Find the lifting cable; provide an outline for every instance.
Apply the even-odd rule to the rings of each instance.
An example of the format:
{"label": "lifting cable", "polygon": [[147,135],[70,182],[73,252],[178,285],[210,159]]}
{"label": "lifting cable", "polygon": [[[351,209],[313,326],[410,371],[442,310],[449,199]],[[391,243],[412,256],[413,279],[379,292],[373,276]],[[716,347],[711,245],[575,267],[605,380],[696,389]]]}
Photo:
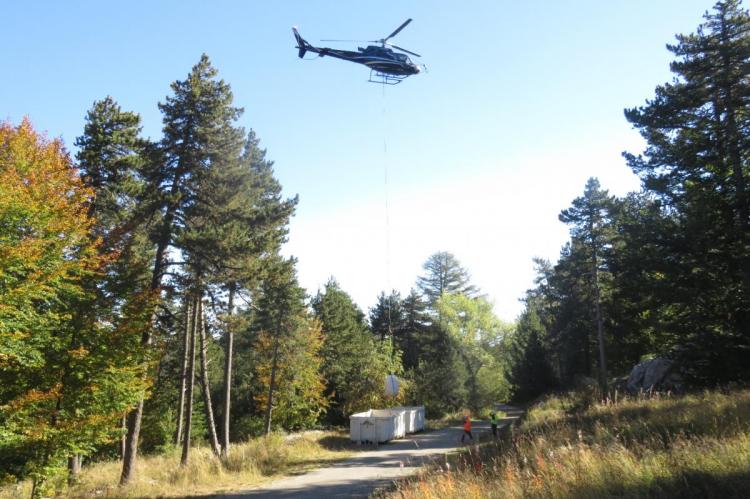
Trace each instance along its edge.
{"label": "lifting cable", "polygon": [[394,344],[391,312],[393,292],[392,291],[390,270],[390,218],[389,195],[388,160],[388,150],[387,143],[388,127],[386,99],[386,82],[382,83],[382,103],[383,125],[383,163],[385,210],[385,255],[386,277],[387,307],[388,334],[390,342],[390,347],[391,363],[393,363],[394,353]]}

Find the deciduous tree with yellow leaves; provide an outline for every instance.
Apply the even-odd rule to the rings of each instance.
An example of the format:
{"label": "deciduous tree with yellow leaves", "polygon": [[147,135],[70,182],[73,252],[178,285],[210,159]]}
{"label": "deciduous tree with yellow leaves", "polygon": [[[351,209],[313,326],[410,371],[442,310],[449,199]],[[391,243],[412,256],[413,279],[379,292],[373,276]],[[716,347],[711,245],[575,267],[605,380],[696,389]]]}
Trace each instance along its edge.
{"label": "deciduous tree with yellow leaves", "polygon": [[121,308],[122,321],[115,325],[98,320],[86,312],[96,298],[92,288],[101,277],[101,269],[115,256],[99,250],[99,240],[91,234],[94,221],[88,214],[93,192],[85,186],[60,140],[51,140],[36,132],[27,119],[19,125],[0,123],[0,469],[17,476],[31,476],[34,480],[34,495],[42,495],[48,478],[63,467],[68,456],[91,452],[97,444],[117,437],[118,421],[128,406],[132,405],[144,388],[132,352],[140,337],[140,330],[149,317],[142,317],[146,296],[135,297]]}

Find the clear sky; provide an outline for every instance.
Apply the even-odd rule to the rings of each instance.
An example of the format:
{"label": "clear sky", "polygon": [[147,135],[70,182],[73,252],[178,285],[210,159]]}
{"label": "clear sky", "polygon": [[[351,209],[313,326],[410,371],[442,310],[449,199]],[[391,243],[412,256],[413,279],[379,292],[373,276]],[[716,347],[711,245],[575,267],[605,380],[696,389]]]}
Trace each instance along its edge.
{"label": "clear sky", "polygon": [[[638,189],[639,182],[620,158],[622,150],[639,151],[643,143],[623,118],[623,108],[640,105],[653,96],[654,87],[672,78],[667,67],[672,58],[665,46],[677,33],[693,32],[714,1],[701,0],[369,1],[160,1],[148,2],[50,1],[20,2],[4,0],[0,4],[0,117],[17,122],[28,115],[37,128],[62,138],[70,149],[83,127],[85,114],[93,102],[110,94],[126,109],[142,114],[144,135],[159,139],[162,125],[157,103],[170,93],[169,83],[184,77],[205,51],[233,90],[236,104],[246,109],[239,124],[257,131],[287,195],[299,194],[300,201],[284,253],[297,256],[300,282],[312,294],[333,275],[366,312],[380,291],[394,289],[407,294],[430,253],[450,250],[471,273],[474,281],[493,301],[499,317],[512,321],[523,308],[518,300],[532,284],[534,255],[554,260],[569,235],[556,216],[581,192],[588,177],[595,176],[615,195]],[[369,83],[366,67],[332,59],[298,60],[290,27],[297,24],[303,36],[314,45],[322,38],[382,39],[410,16],[414,20],[393,42],[420,54],[429,71],[391,88]],[[337,48],[352,48],[358,44],[336,44]]]}

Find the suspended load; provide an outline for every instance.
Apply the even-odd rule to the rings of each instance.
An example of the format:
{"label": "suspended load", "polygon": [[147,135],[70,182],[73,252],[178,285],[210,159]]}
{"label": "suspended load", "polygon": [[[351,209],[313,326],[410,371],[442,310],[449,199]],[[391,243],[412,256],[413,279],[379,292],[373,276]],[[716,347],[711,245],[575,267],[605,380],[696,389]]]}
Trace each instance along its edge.
{"label": "suspended load", "polygon": [[399,380],[395,375],[391,374],[385,377],[385,392],[386,396],[391,397],[397,397],[399,392]]}

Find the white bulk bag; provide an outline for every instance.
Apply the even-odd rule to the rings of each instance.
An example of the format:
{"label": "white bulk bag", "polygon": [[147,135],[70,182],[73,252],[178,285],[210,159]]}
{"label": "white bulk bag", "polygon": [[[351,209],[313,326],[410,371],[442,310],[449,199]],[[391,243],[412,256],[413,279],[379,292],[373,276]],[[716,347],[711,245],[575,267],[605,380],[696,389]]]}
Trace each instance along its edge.
{"label": "white bulk bag", "polygon": [[395,375],[391,374],[385,377],[385,392],[386,396],[395,397],[398,395],[399,387],[399,380]]}

